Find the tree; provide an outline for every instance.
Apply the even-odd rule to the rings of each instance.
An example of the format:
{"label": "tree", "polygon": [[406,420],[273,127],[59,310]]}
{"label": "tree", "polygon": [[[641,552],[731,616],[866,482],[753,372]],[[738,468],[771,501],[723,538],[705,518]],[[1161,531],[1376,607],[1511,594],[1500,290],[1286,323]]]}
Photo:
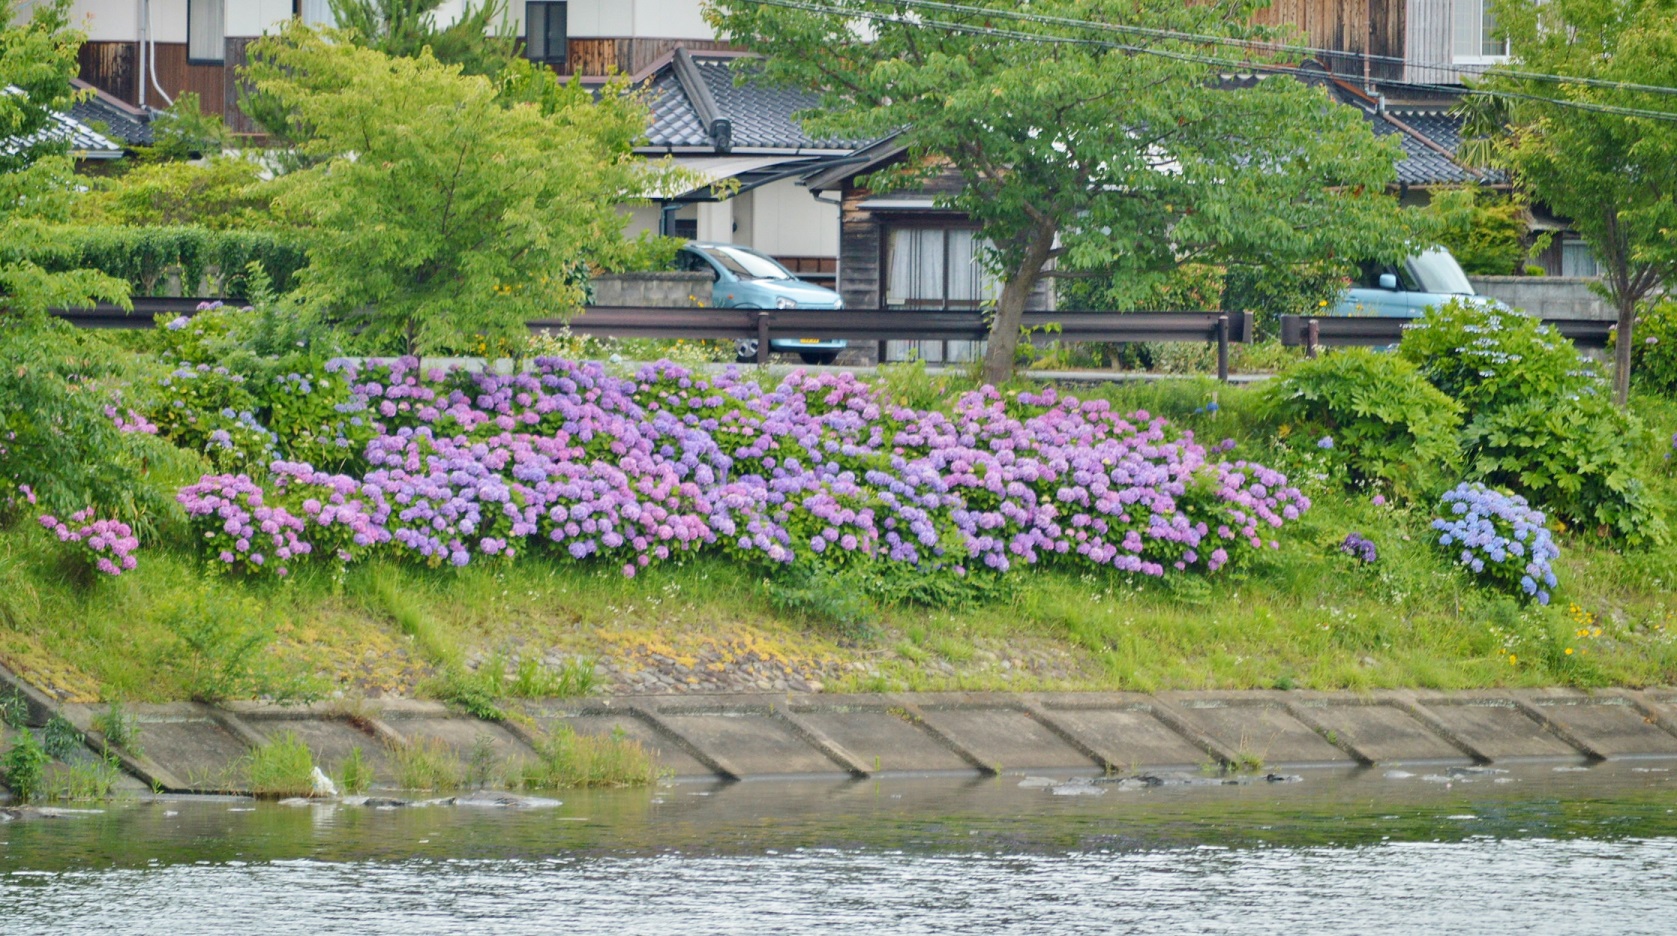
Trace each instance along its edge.
{"label": "tree", "polygon": [[817,90],[823,107],[804,118],[816,135],[875,138],[895,133],[907,150],[906,162],[864,180],[873,191],[910,188],[948,170],[960,175],[960,188],[939,201],[974,218],[990,246],[985,262],[1002,283],[984,366],[985,379],[997,383],[1011,374],[1024,304],[1042,277],[1100,276],[1141,281],[1189,263],[1290,263],[1331,257],[1396,257],[1407,239],[1397,204],[1383,193],[1394,176],[1396,147],[1376,141],[1364,117],[1310,85],[1285,77],[1228,83],[1204,57],[1233,54],[1214,42],[1113,32],[1103,24],[1253,41],[1277,38],[1249,21],[1260,0],[1043,0],[1026,7],[1002,0],[965,0],[960,6],[909,0],[822,0],[793,9],[749,0],[712,0],[708,13],[719,32],[765,55],[768,79]]}
{"label": "tree", "polygon": [[[1529,197],[1565,217],[1590,244],[1603,270],[1601,290],[1618,314],[1613,395],[1621,407],[1627,403],[1637,311],[1661,283],[1677,283],[1677,101],[1646,86],[1677,87],[1677,0],[1493,0],[1497,20],[1510,42],[1513,59],[1507,68],[1492,71],[1483,83],[1484,90],[1517,94],[1498,99],[1503,132],[1493,139],[1493,152]],[[1555,74],[1585,80],[1571,84],[1534,80],[1521,74]],[[1623,113],[1623,108],[1643,112],[1644,116]]]}
{"label": "tree", "polygon": [[54,306],[88,306],[100,299],[125,305],[128,291],[124,282],[87,270],[49,272],[24,253],[53,240],[52,226],[65,218],[76,187],[68,140],[41,133],[52,125],[52,111],[69,107],[72,97],[69,80],[76,72],[81,34],[68,28],[69,0],[38,5],[29,21],[15,22],[19,2],[6,0],[0,3],[0,328],[16,325],[19,319],[37,319]]}
{"label": "tree", "polygon": [[621,236],[626,219],[615,206],[657,178],[631,150],[645,126],[644,109],[624,83],[609,84],[596,96],[578,84],[558,85],[550,74],[510,66],[500,82],[464,74],[423,51],[415,58],[395,58],[294,24],[254,44],[245,78],[298,129],[307,167],[280,177],[274,209],[282,221],[301,227],[312,242],[298,295],[308,306],[338,321],[357,323],[373,349],[419,353],[514,337],[534,318],[566,316],[580,307],[587,264],[608,265],[634,248]]}
{"label": "tree", "polygon": [[439,26],[436,12],[444,0],[329,0],[336,26],[353,33],[358,43],[392,56],[417,57],[427,47],[440,62],[461,65],[465,74],[496,75],[517,55],[517,38],[509,26],[506,0],[483,0],[479,5],[467,0],[458,17],[447,26]]}

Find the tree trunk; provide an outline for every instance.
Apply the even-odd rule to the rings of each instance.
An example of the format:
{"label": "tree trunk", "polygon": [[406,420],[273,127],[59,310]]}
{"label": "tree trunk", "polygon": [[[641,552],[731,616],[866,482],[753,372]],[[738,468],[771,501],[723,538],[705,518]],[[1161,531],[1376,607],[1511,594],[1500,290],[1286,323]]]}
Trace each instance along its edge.
{"label": "tree trunk", "polygon": [[1044,223],[1034,227],[1024,258],[1004,286],[995,308],[995,316],[991,326],[983,368],[983,379],[987,384],[998,385],[1005,383],[1013,375],[1014,359],[1020,339],[1022,315],[1030,295],[1043,273],[1043,268],[1053,247],[1056,231],[1053,225]]}
{"label": "tree trunk", "polygon": [[1615,297],[1618,315],[1613,383],[1614,402],[1621,408],[1627,407],[1632,363],[1633,339],[1633,328],[1636,316],[1636,300],[1633,296],[1620,295]]}

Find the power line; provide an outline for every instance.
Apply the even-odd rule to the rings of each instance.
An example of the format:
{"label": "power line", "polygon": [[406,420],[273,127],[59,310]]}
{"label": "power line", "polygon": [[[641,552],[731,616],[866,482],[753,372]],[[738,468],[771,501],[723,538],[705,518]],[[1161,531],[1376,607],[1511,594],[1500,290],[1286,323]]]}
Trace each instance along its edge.
{"label": "power line", "polygon": [[[741,0],[755,5],[772,6],[839,17],[891,23],[916,28],[933,28],[971,35],[1057,45],[1084,45],[1142,54],[1239,71],[1244,70],[1320,78],[1322,74],[1295,66],[1232,60],[1105,40],[1032,33],[930,19],[910,19],[900,14],[833,7],[799,0]],[[1500,89],[1470,88],[1415,81],[1382,80],[1382,84],[1452,95],[1487,97],[1529,101],[1578,110],[1677,123],[1677,113],[1546,97],[1539,95]],[[913,4],[921,0],[893,0],[899,4]],[[1677,89],[1661,89],[1668,93],[1677,93]]]}
{"label": "power line", "polygon": [[[898,6],[1056,26],[1180,41],[1189,43],[1221,45],[1255,51],[1356,59],[1436,71],[1462,70],[1450,65],[1431,65],[1411,61],[1403,57],[1354,52],[1287,43],[1272,43],[1259,40],[1185,32],[971,5],[940,0],[887,0]],[[1596,78],[1523,71],[1497,66],[1496,76],[1529,81],[1576,85],[1665,95],[1677,95],[1677,88]]]}

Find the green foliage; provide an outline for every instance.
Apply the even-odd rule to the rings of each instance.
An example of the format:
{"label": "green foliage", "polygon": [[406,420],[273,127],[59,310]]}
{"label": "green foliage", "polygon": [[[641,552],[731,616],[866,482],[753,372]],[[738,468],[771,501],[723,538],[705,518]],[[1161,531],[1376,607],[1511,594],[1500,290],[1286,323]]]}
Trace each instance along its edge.
{"label": "green foliage", "polygon": [[203,113],[199,95],[193,92],[181,92],[168,107],[154,116],[152,123],[154,143],[144,151],[145,158],[165,162],[217,157],[233,143],[232,135],[220,115]]}
{"label": "green foliage", "polygon": [[97,801],[109,798],[122,775],[120,767],[109,758],[80,759],[54,770],[44,781],[43,797],[50,800]]}
{"label": "green foliage", "polygon": [[295,733],[288,731],[251,750],[245,764],[251,793],[257,796],[300,797],[312,795],[314,788],[314,764],[311,752]]}
{"label": "green foliage", "polygon": [[9,727],[22,728],[27,726],[29,715],[29,707],[26,699],[21,692],[14,690],[0,691],[0,728]]}
{"label": "green foliage", "polygon": [[580,307],[584,286],[565,272],[623,251],[624,217],[615,209],[624,192],[644,189],[648,183],[631,146],[644,130],[644,107],[623,81],[596,90],[546,81],[539,100],[502,96],[503,86],[441,63],[429,52],[402,59],[329,39],[295,24],[252,44],[246,78],[298,133],[300,153],[314,164],[281,177],[275,211],[310,234],[309,266],[301,275],[300,294],[311,307],[354,329],[366,350],[421,352],[464,345],[477,336],[493,342],[522,336],[529,319],[570,316]]}
{"label": "green foliage", "polygon": [[[1112,32],[1010,18],[1021,6],[1011,0],[970,0],[966,10],[905,10],[895,0],[833,0],[834,13],[787,9],[744,0],[715,0],[706,10],[719,35],[766,55],[765,80],[820,90],[820,107],[804,114],[805,126],[817,137],[872,139],[893,135],[906,157],[864,181],[875,193],[916,187],[946,172],[960,177],[939,204],[971,216],[991,246],[983,262],[1002,283],[984,374],[998,384],[1010,375],[1023,304],[1051,261],[1056,276],[1093,273],[1134,284],[1188,263],[1283,266],[1337,256],[1395,257],[1406,252],[1412,221],[1384,191],[1394,177],[1395,141],[1377,141],[1361,114],[1334,101],[1320,89],[1284,77],[1232,91],[1217,79],[1217,66],[1195,62],[1209,40],[1161,38],[1165,33],[1189,33],[1240,42],[1276,40],[1282,32],[1251,23],[1260,0],[1050,0],[1030,4],[1029,13],[1161,31],[1148,45],[1168,55],[1139,55],[1111,45]],[[996,38],[982,31],[996,28],[1043,37],[1046,42]]]}
{"label": "green foliage", "polygon": [[1600,384],[1590,363],[1582,359],[1571,342],[1532,316],[1453,301],[1440,308],[1431,308],[1405,329],[1398,355],[1415,365],[1434,386],[1462,404],[1469,413],[1536,399],[1576,395]]}
{"label": "green foliage", "polygon": [[448,26],[439,26],[436,11],[443,0],[329,0],[334,19],[340,28],[352,34],[356,43],[391,56],[418,58],[426,49],[443,64],[458,65],[466,75],[496,75],[505,69],[517,54],[518,42],[508,19],[507,0],[468,1]]}
{"label": "green foliage", "polygon": [[355,746],[339,767],[338,785],[345,794],[356,795],[365,793],[371,786],[374,779],[373,771],[360,746]]}
{"label": "green foliage", "polygon": [[191,226],[158,226],[152,227],[94,226],[90,227],[58,227],[42,233],[42,240],[17,248],[17,257],[49,271],[94,271],[127,283],[136,295],[166,294],[173,278],[178,280],[183,295],[209,294],[242,297],[249,293],[248,269],[252,263],[260,264],[277,291],[288,291],[307,259],[294,237],[275,232],[255,230],[220,230]]}
{"label": "green foliage", "polygon": [[1638,545],[1657,544],[1667,540],[1667,526],[1658,503],[1639,474],[1634,448],[1643,430],[1635,417],[1613,406],[1602,392],[1571,398],[1539,397],[1477,413],[1463,434],[1473,475],[1489,484],[1511,486],[1566,522]]}
{"label": "green foliage", "polygon": [[[1677,4],[1669,0],[1490,0],[1499,29],[1510,41],[1514,56],[1507,73],[1493,68],[1482,82],[1487,88],[1515,93],[1475,121],[1478,129],[1491,132],[1496,160],[1509,170],[1519,190],[1564,218],[1589,242],[1602,266],[1602,288],[1617,310],[1622,343],[1616,354],[1613,395],[1622,407],[1628,400],[1633,328],[1637,307],[1659,283],[1677,282],[1677,157],[1677,123],[1565,106],[1582,100],[1598,108],[1629,108],[1670,113],[1670,98],[1628,86],[1677,87]],[[1599,80],[1599,85],[1560,84],[1518,77],[1515,72],[1567,75]]]}
{"label": "green foliage", "polygon": [[207,702],[250,696],[266,687],[265,675],[259,668],[259,658],[273,638],[272,631],[264,617],[261,604],[251,595],[230,596],[222,592],[214,592],[202,581],[197,587],[176,598],[172,605],[160,611],[161,620],[176,640],[169,657],[170,666],[179,672],[182,683],[192,700]]}
{"label": "green foliage", "polygon": [[0,4],[0,89],[16,88],[16,93],[0,93],[0,139],[8,142],[0,151],[0,174],[14,174],[48,156],[64,154],[68,147],[68,140],[36,137],[54,123],[53,112],[68,108],[72,97],[69,79],[77,74],[77,51],[85,36],[69,26],[71,0],[51,0],[33,5],[30,17],[21,23],[14,20],[21,11],[21,3],[9,0]]}
{"label": "green foliage", "polygon": [[88,179],[89,191],[74,202],[73,215],[77,228],[110,224],[131,227],[200,227],[218,231],[258,229],[270,223],[270,189],[261,182],[262,166],[242,156],[217,156],[200,163],[174,161],[134,166],[119,176]]}
{"label": "green foliage", "polygon": [[1319,310],[1337,304],[1348,287],[1350,269],[1342,260],[1321,260],[1304,263],[1267,266],[1232,264],[1227,268],[1221,309],[1232,311],[1250,311],[1254,313],[1254,331],[1260,338],[1275,338],[1279,333],[1279,316],[1285,315],[1313,314]]}
{"label": "green foliage", "polygon": [[537,657],[529,656],[520,660],[513,679],[506,687],[506,694],[512,697],[534,699],[586,696],[593,691],[596,684],[595,663],[591,657],[577,657],[565,662],[556,670],[545,667]]}
{"label": "green foliage", "polygon": [[92,719],[92,727],[104,740],[107,744],[136,755],[141,753],[139,742],[139,725],[136,717],[125,709],[120,701],[112,700],[105,711],[95,714]]}
{"label": "green foliage", "polygon": [[408,790],[432,790],[456,788],[462,786],[464,770],[459,758],[453,749],[439,739],[427,737],[407,744],[391,747],[389,754],[397,787]]}
{"label": "green foliage", "polygon": [[51,758],[65,760],[84,746],[84,738],[74,725],[61,715],[55,713],[41,730],[40,741],[43,748]]}
{"label": "green foliage", "polygon": [[37,510],[64,515],[92,506],[102,515],[115,516],[132,524],[143,536],[180,515],[169,490],[156,478],[161,468],[180,463],[179,453],[148,434],[121,431],[105,408],[120,412],[125,403],[116,391],[127,364],[100,336],[55,322],[0,321],[0,401],[0,517],[0,522],[21,513],[31,499],[20,490],[27,486]]}
{"label": "green foliage", "polygon": [[0,778],[18,799],[25,802],[33,800],[43,792],[43,779],[45,767],[52,759],[31,730],[25,728],[19,730],[12,741],[12,746],[4,755],[0,755]]}
{"label": "green foliage", "polygon": [[1492,193],[1477,186],[1435,190],[1427,209],[1439,217],[1437,240],[1448,249],[1467,275],[1515,275],[1526,257],[1525,237],[1528,227],[1526,205],[1516,197]]}
{"label": "green foliage", "polygon": [[1677,396],[1677,300],[1666,298],[1654,304],[1642,313],[1633,341],[1632,356],[1635,378],[1638,384],[1652,391]]}
{"label": "green foliage", "polygon": [[518,783],[526,789],[645,786],[656,782],[658,773],[650,754],[639,742],[617,734],[602,736],[578,734],[568,726],[562,725],[536,744],[537,759],[522,764],[517,774]]}
{"label": "green foliage", "polygon": [[1410,495],[1430,493],[1445,481],[1445,474],[1461,461],[1458,438],[1461,406],[1428,383],[1414,365],[1394,355],[1353,347],[1295,364],[1264,389],[1275,419],[1297,427],[1294,434],[1312,443],[1326,434],[1334,439],[1333,454],[1348,466],[1352,481],[1383,481]]}

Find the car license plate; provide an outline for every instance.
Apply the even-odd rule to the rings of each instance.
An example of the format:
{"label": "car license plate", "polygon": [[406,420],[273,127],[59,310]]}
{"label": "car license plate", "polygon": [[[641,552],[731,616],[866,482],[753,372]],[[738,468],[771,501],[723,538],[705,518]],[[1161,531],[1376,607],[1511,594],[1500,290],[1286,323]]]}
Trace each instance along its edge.
{"label": "car license plate", "polygon": [[800,344],[816,344],[820,343],[820,339],[810,339],[807,338],[799,340]]}

